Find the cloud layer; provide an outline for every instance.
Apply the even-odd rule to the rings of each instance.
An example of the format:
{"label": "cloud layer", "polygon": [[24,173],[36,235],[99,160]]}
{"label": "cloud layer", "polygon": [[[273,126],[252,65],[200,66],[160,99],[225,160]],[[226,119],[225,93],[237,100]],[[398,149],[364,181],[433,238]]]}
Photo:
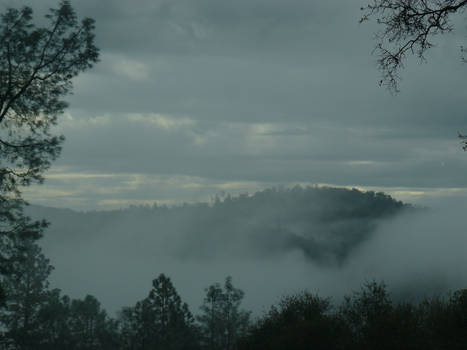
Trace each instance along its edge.
{"label": "cloud layer", "polygon": [[[196,177],[207,183],[257,183],[261,189],[269,184],[306,182],[396,188],[416,191],[415,187],[444,189],[465,187],[467,163],[457,140],[457,132],[465,131],[466,88],[464,80],[465,66],[461,63],[459,49],[465,31],[461,25],[451,34],[438,39],[423,65],[409,58],[401,84],[401,93],[395,96],[376,85],[379,78],[371,51],[373,47],[372,34],[378,27],[373,23],[358,24],[360,8],[365,2],[332,1],[210,0],[139,1],[137,5],[121,0],[92,1],[85,0],[73,3],[79,15],[96,18],[96,39],[102,52],[101,61],[94,69],[75,79],[74,95],[70,96],[70,108],[59,124],[59,129],[67,138],[63,154],[54,171],[66,177],[66,173],[113,174],[105,183],[118,189],[122,183],[116,180],[134,173],[144,178],[151,176]],[[68,184],[88,191],[87,203],[94,208],[108,200],[105,196],[93,200],[96,189],[94,182]],[[0,6],[32,5],[39,16],[56,1],[4,1]],[[63,185],[56,176],[46,183],[47,193],[64,191]],[[154,183],[148,180],[144,192],[158,199]],[[122,193],[119,200],[148,200],[136,191],[132,197]],[[176,197],[191,200],[191,194],[181,187]]]}

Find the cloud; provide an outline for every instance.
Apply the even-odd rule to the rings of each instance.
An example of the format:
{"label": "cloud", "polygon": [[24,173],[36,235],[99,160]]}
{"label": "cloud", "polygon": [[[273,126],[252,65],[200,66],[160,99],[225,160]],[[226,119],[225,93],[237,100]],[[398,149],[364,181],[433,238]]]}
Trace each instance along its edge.
{"label": "cloud", "polygon": [[302,136],[309,135],[310,131],[305,129],[297,128],[293,129],[287,129],[271,131],[267,131],[263,132],[263,135],[268,136]]}
{"label": "cloud", "polygon": [[127,59],[123,59],[113,65],[113,69],[116,74],[122,75],[136,81],[143,81],[149,79],[150,75],[148,66],[143,63],[136,61]]}
{"label": "cloud", "polygon": [[131,122],[135,122],[144,123],[155,126],[162,129],[169,130],[173,130],[186,127],[192,127],[197,123],[192,119],[184,117],[181,118],[168,115],[159,114],[155,113],[156,114],[132,114],[128,115],[128,120]]}
{"label": "cloud", "polygon": [[366,160],[356,160],[352,161],[349,161],[345,162],[349,165],[354,166],[369,166],[377,164],[375,163],[377,162]]}
{"label": "cloud", "polygon": [[111,117],[109,115],[89,116],[78,118],[74,117],[72,113],[68,112],[61,117],[60,124],[56,128],[61,131],[65,129],[69,129],[80,128],[84,129],[89,128],[96,128],[100,127],[104,128],[108,126],[112,121]]}
{"label": "cloud", "polygon": [[[283,183],[310,182],[406,189],[414,193],[420,188],[461,188],[467,184],[467,163],[456,136],[465,129],[465,81],[457,50],[458,37],[439,40],[443,47],[433,49],[425,66],[409,60],[403,73],[402,92],[395,97],[376,87],[379,75],[372,55],[374,23],[359,25],[360,7],[365,1],[350,2],[346,1],[214,0],[141,1],[137,6],[122,0],[84,1],[74,3],[80,17],[88,15],[96,19],[96,38],[102,53],[102,61],[91,70],[74,80],[74,96],[69,96],[70,106],[67,117],[59,121],[59,130],[67,137],[62,156],[54,166],[71,167],[73,172],[126,174],[130,173],[198,177],[214,182]],[[56,3],[48,0],[40,3],[25,1],[40,12]]]}

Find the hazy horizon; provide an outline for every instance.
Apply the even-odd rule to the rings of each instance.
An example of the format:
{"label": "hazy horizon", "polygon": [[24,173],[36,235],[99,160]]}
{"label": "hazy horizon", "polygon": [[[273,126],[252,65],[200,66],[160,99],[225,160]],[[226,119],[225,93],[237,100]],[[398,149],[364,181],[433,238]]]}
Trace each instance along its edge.
{"label": "hazy horizon", "polygon": [[[75,297],[95,294],[112,313],[146,296],[151,280],[160,273],[167,273],[195,313],[205,287],[231,274],[236,285],[246,291],[245,306],[258,311],[276,301],[280,295],[306,288],[325,296],[341,297],[369,279],[383,280],[398,294],[413,289],[433,291],[464,287],[467,281],[461,270],[466,263],[463,207],[467,208],[467,153],[463,151],[457,133],[467,134],[465,74],[467,67],[461,60],[460,46],[465,43],[466,28],[460,15],[453,18],[457,30],[436,38],[424,64],[410,56],[401,74],[400,93],[392,94],[378,83],[380,76],[373,53],[375,21],[359,24],[361,9],[369,0],[348,1],[308,0],[144,0],[135,3],[124,0],[71,0],[79,18],[88,17],[96,19],[96,44],[100,50],[100,62],[73,80],[73,94],[65,98],[70,104],[52,132],[66,136],[62,153],[45,174],[45,183],[24,188],[24,198],[32,204],[83,211],[122,209],[134,205],[177,205],[185,203],[212,203],[216,196],[250,194],[270,188],[292,188],[296,185],[329,186],[383,192],[402,202],[433,208],[427,213],[382,219],[341,266],[324,266],[310,261],[302,250],[285,250],[276,256],[252,249],[248,239],[234,241],[231,256],[207,255],[205,260],[178,255],[178,249],[221,249],[216,235],[201,243],[191,236],[188,244],[180,243],[194,220],[173,221],[152,231],[129,221],[106,222],[80,241],[51,241],[46,230],[42,243],[56,268],[51,277],[52,285]],[[58,5],[56,0],[0,0],[1,13],[9,6],[31,5],[39,22],[47,9]],[[348,218],[328,227],[330,233],[355,226],[355,222]],[[224,228],[219,217],[207,231]],[[285,228],[294,233],[300,232],[302,222]],[[81,237],[82,232],[72,231],[71,238]]]}
{"label": "hazy horizon", "polygon": [[[327,184],[386,192],[401,200],[425,204],[437,198],[466,197],[467,164],[457,136],[457,132],[466,133],[463,65],[460,50],[466,29],[460,24],[452,33],[437,37],[424,65],[409,57],[401,77],[400,92],[394,95],[378,84],[380,77],[372,51],[374,46],[373,33],[377,28],[374,22],[358,23],[365,0],[353,2],[343,1],[200,0],[144,0],[134,4],[124,0],[100,1],[81,0],[72,3],[79,17],[90,17],[96,19],[96,44],[101,49],[100,63],[74,80],[73,94],[67,98],[71,105],[58,122],[56,131],[66,136],[62,154],[45,175],[45,184],[25,188],[25,198],[33,203],[84,210],[122,208],[134,204],[208,201],[219,192],[250,193],[273,186],[303,184]],[[47,8],[56,6],[57,1],[1,0],[0,7],[30,5],[39,21]],[[454,17],[454,23],[461,23],[461,18]]]}

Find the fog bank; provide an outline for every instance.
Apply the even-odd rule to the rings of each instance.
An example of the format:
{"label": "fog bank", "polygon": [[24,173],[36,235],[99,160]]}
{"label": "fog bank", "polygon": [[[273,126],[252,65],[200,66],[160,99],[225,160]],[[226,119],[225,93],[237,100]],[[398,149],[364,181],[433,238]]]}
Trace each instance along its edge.
{"label": "fog bank", "polygon": [[[370,234],[353,247],[350,254],[339,264],[310,259],[307,251],[298,247],[268,254],[264,250],[251,248],[251,240],[242,237],[229,241],[226,248],[218,244],[215,237],[198,241],[194,238],[190,241],[184,236],[161,230],[149,235],[132,227],[135,221],[106,221],[90,235],[79,234],[59,240],[46,236],[43,240],[44,251],[56,268],[51,277],[52,285],[73,297],[82,297],[87,294],[94,294],[111,314],[146,297],[153,279],[161,273],[168,275],[184,300],[188,302],[194,314],[203,300],[203,289],[213,283],[223,281],[228,274],[233,277],[234,285],[245,291],[244,307],[258,313],[268,308],[282,295],[306,288],[323,296],[330,296],[338,303],[342,296],[360,288],[363,283],[373,280],[384,281],[394,296],[414,299],[466,287],[467,277],[464,268],[467,264],[465,249],[467,242],[463,221],[466,201],[434,203],[432,209],[405,212],[378,219]],[[209,254],[182,254],[187,248],[200,251],[208,250]],[[267,248],[269,243],[266,237],[263,241]],[[181,225],[191,225],[188,221]]]}

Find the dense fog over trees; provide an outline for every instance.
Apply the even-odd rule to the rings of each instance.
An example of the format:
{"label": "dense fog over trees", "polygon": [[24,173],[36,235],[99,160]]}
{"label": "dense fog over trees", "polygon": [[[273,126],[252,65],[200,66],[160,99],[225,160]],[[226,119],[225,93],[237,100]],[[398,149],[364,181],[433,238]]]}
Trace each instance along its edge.
{"label": "dense fog over trees", "polygon": [[[362,42],[351,38],[357,31],[348,23],[354,4],[325,1],[204,0],[142,1],[136,6],[123,0],[104,2],[62,0],[47,10],[50,1],[0,0],[0,350],[156,350],[392,349],[461,350],[467,345],[467,265],[465,223],[465,165],[459,167],[458,145],[447,144],[445,132],[464,120],[465,89],[443,91],[443,84],[412,83],[412,94],[394,104],[360,84],[368,74],[366,64],[355,65]],[[378,65],[382,74],[381,84],[398,93],[400,68],[411,54],[423,60],[433,46],[432,37],[454,30],[453,14],[463,14],[467,0],[376,0],[360,8],[362,23],[376,16]],[[363,189],[383,188],[411,199],[432,197],[439,206],[431,208],[406,203],[384,192]],[[72,131],[71,153],[49,173],[50,186],[43,186],[47,172],[62,152],[64,130]],[[75,109],[67,103],[75,81],[84,97]],[[104,29],[99,31],[93,18],[79,16],[73,6],[97,16]],[[107,211],[65,209],[68,204],[84,208],[121,208]],[[27,198],[42,203],[59,203],[60,208],[30,204]],[[86,73],[102,58],[105,62],[93,74]],[[452,77],[457,71],[448,67],[441,74]],[[466,136],[460,133],[462,149],[466,150]],[[218,194],[206,202],[206,190]]]}
{"label": "dense fog over trees", "polygon": [[[449,204],[442,208],[431,209],[419,208],[397,201],[384,194],[339,188],[313,187],[270,189],[250,195],[230,196],[226,194],[213,199],[211,203],[189,204],[171,207],[152,205],[109,211],[76,212],[71,210],[32,206],[28,210],[34,216],[46,218],[52,222],[40,244],[55,267],[50,279],[53,287],[58,287],[77,298],[91,292],[99,298],[112,315],[123,305],[129,305],[143,298],[149,280],[159,273],[167,273],[177,285],[181,296],[194,310],[201,304],[203,288],[229,275],[233,276],[240,288],[245,291],[245,305],[256,314],[276,301],[278,296],[307,288],[338,300],[351,290],[357,288],[367,280],[378,278],[386,282],[395,298],[415,300],[459,288],[467,281],[456,266],[467,261],[462,248],[466,243],[463,233],[462,216],[463,202]],[[446,219],[438,220],[439,215]]]}
{"label": "dense fog over trees", "polygon": [[368,192],[338,188],[296,187],[289,189],[269,189],[250,195],[216,197],[212,203],[187,204],[173,207],[161,206],[144,206],[105,212],[77,212],[48,208],[34,207],[29,210],[33,217],[43,217],[52,222],[46,242],[68,245],[72,242],[84,244],[105,236],[112,240],[126,240],[134,244],[133,249],[141,249],[140,254],[158,250],[157,243],[165,239],[164,251],[170,250],[174,256],[190,260],[206,260],[229,256],[280,256],[291,251],[299,251],[312,262],[325,265],[341,265],[357,246],[370,237],[380,221],[406,211],[415,209],[382,193]]}

